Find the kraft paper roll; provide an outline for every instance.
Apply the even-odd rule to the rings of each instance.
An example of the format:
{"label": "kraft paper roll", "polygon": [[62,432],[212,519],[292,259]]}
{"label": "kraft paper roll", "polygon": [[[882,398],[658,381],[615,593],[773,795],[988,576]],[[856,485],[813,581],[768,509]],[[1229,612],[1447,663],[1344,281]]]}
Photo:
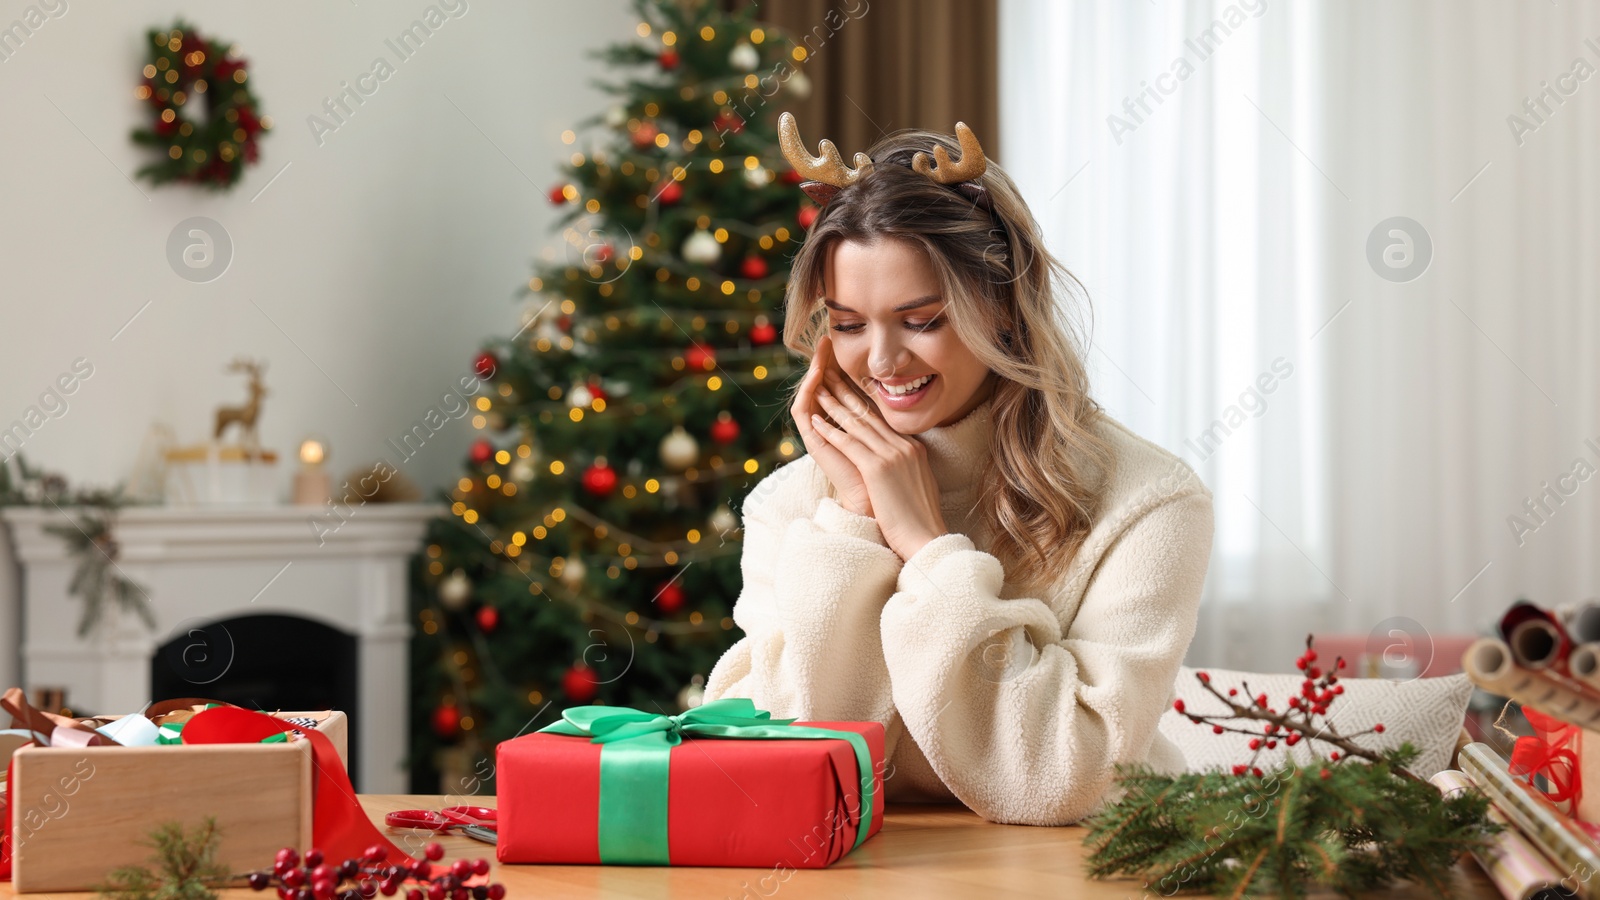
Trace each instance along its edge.
{"label": "kraft paper roll", "polygon": [[1587,690],[1579,691],[1547,670],[1532,671],[1517,665],[1507,644],[1498,638],[1481,638],[1469,647],[1463,656],[1462,665],[1470,680],[1486,691],[1515,700],[1519,703],[1564,721],[1585,728],[1600,730],[1600,702],[1590,696]]}

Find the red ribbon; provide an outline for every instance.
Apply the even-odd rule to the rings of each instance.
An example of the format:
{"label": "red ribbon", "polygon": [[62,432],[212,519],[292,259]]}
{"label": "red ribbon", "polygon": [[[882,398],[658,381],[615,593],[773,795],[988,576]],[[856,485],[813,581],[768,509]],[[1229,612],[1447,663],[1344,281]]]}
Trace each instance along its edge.
{"label": "red ribbon", "polygon": [[1526,776],[1531,787],[1533,775],[1543,775],[1552,786],[1551,790],[1541,790],[1542,794],[1553,803],[1571,801],[1570,812],[1575,813],[1582,794],[1581,773],[1577,742],[1582,730],[1577,726],[1525,706],[1521,710],[1536,733],[1531,736],[1521,736],[1515,740],[1508,770],[1515,776]]}
{"label": "red ribbon", "polygon": [[183,726],[182,739],[184,744],[254,743],[274,734],[300,730],[311,743],[313,755],[313,843],[330,859],[361,858],[370,847],[376,845],[387,850],[386,864],[412,866],[417,861],[403,852],[376,827],[359,802],[337,750],[326,735],[314,728],[298,729],[288,722],[263,713],[237,707],[216,707],[197,714]]}

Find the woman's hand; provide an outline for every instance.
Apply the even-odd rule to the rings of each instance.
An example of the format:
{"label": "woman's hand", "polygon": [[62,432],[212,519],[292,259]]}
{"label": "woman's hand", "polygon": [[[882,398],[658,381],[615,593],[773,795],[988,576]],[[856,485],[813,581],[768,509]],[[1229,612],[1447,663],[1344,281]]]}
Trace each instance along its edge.
{"label": "woman's hand", "polygon": [[816,434],[848,459],[864,480],[878,524],[888,546],[904,560],[908,560],[929,541],[948,532],[939,506],[940,492],[921,442],[893,430],[870,401],[858,394],[840,373],[831,369],[824,372],[824,383],[815,390],[821,406],[842,428],[817,420],[812,423]]}
{"label": "woman's hand", "polygon": [[869,517],[873,516],[873,509],[865,481],[856,466],[846,454],[819,435],[812,418],[827,411],[818,403],[818,393],[823,384],[824,376],[834,364],[830,337],[824,333],[791,407],[791,413],[809,455],[813,457],[840,494],[840,504],[849,511]]}

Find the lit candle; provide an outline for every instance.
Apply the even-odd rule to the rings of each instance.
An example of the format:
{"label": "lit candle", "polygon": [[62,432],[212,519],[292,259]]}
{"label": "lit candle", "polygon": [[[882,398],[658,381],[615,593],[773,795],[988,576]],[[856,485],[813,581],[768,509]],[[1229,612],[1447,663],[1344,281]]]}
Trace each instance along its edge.
{"label": "lit candle", "polygon": [[329,500],[331,489],[331,477],[323,467],[328,454],[327,442],[319,437],[308,437],[301,442],[298,454],[302,467],[295,473],[292,502],[296,505],[322,506]]}

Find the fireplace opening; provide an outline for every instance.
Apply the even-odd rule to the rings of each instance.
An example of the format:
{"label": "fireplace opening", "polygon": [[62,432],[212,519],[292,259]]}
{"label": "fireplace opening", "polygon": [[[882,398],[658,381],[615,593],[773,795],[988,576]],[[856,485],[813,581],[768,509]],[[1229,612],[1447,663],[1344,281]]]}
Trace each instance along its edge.
{"label": "fireplace opening", "polygon": [[348,738],[348,770],[354,786],[361,788],[359,768],[360,750],[357,680],[359,643],[354,635],[307,618],[274,614],[240,616],[211,622],[196,622],[159,647],[151,661],[152,701],[186,697],[204,697],[266,712],[342,710],[351,722]]}

